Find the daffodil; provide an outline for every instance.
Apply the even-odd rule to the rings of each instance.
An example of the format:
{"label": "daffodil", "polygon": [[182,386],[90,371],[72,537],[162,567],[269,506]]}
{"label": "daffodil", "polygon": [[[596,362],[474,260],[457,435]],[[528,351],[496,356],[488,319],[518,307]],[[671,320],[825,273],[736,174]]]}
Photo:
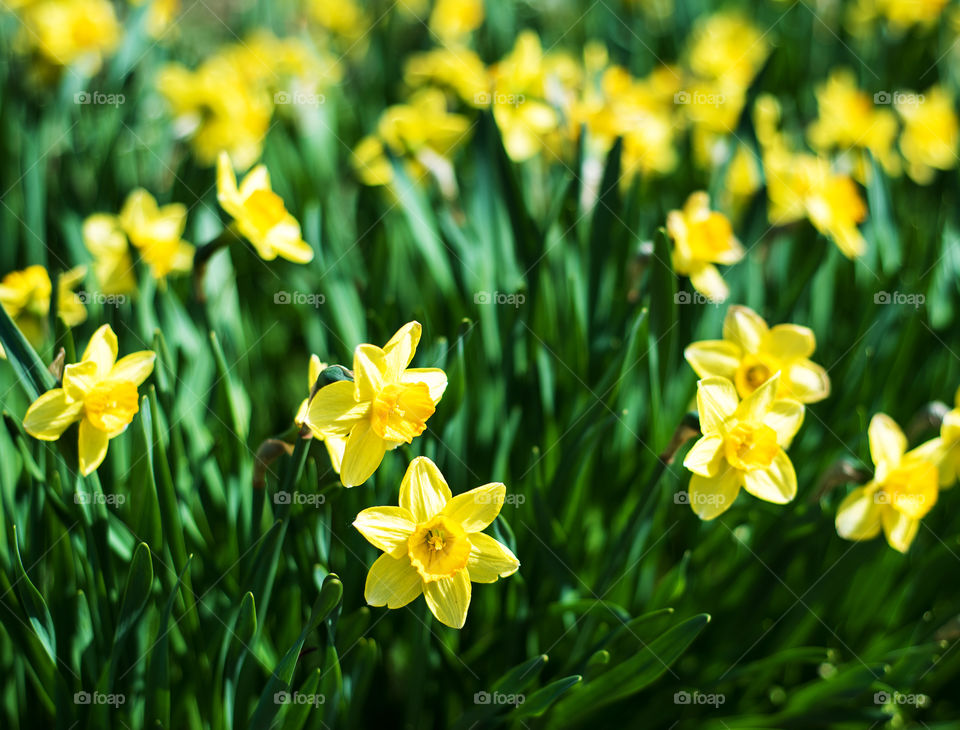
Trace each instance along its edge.
{"label": "daffodil", "polygon": [[952,487],[960,478],[960,387],[955,396],[954,408],[946,413],[942,421],[939,436],[918,447],[914,451],[925,456],[939,467],[939,485],[942,490]]}
{"label": "daffodil", "polygon": [[729,290],[715,264],[734,264],[744,256],[744,249],[734,234],[729,219],[721,213],[711,210],[708,195],[704,192],[694,192],[687,200],[682,210],[671,211],[667,218],[667,230],[674,242],[673,257],[673,267],[677,273],[689,277],[693,286],[705,296],[715,300],[723,300],[728,296]]}
{"label": "daffodil", "polygon": [[490,102],[489,95],[490,81],[486,67],[480,57],[472,49],[460,47],[441,47],[411,56],[405,67],[404,79],[412,88],[435,84],[452,89],[466,105],[476,108],[488,107]]}
{"label": "daffodil", "polygon": [[303,400],[299,407],[294,420],[297,426],[303,426],[306,421],[310,397],[322,371],[327,367],[326,363],[322,362],[317,354],[311,354],[309,361],[308,372],[308,385],[307,387],[308,397]]}
{"label": "daffodil", "polygon": [[904,128],[900,138],[900,149],[907,162],[907,172],[913,180],[921,184],[929,184],[933,179],[935,170],[947,170],[957,166],[957,149],[960,138],[960,126],[954,107],[954,98],[943,86],[930,87],[923,95],[900,93],[895,101],[896,110],[903,120]]}
{"label": "daffodil", "polygon": [[693,511],[703,520],[713,519],[731,507],[741,488],[759,499],[778,504],[788,503],[796,496],[797,482],[793,465],[785,451],[803,422],[804,406],[796,401],[776,398],[779,376],[778,373],[741,401],[732,382],[725,378],[712,377],[699,380],[697,388],[697,402],[702,436],[689,451],[683,465],[693,473],[689,485],[688,499]]}
{"label": "daffodil", "polygon": [[296,263],[307,263],[312,260],[314,254],[311,248],[302,238],[300,224],[286,209],[284,202],[271,188],[269,173],[264,165],[259,165],[249,172],[239,186],[229,157],[224,151],[218,158],[217,189],[218,200],[225,211],[233,217],[237,230],[247,238],[264,260],[272,260],[278,256]]}
{"label": "daffodil", "polygon": [[154,278],[163,281],[168,274],[175,272],[188,272],[192,266],[194,247],[181,238],[186,222],[187,210],[184,205],[177,203],[159,207],[151,194],[145,190],[139,189],[130,193],[119,216],[119,221],[130,241],[139,251],[141,258],[149,265]]}
{"label": "daffodil", "polygon": [[105,458],[109,440],[124,432],[139,409],[138,388],[153,371],[155,355],[152,351],[140,351],[117,360],[118,347],[116,335],[109,325],[103,325],[92,336],[79,363],[67,365],[63,374],[62,387],[44,392],[27,410],[23,423],[25,430],[35,438],[46,441],[56,441],[70,425],[79,421],[79,464],[81,473],[86,476],[95,471]]}
{"label": "daffodil", "polygon": [[137,284],[127,238],[116,216],[101,213],[89,216],[83,223],[82,235],[85,246],[94,258],[93,271],[102,292],[109,295],[126,295],[136,291]]}
{"label": "daffodil", "polygon": [[808,327],[792,324],[780,324],[770,328],[762,317],[748,307],[736,305],[728,308],[723,325],[723,339],[694,342],[685,349],[684,356],[700,378],[723,377],[733,381],[741,397],[746,398],[775,374],[780,373],[777,397],[793,399],[805,403],[813,403],[825,399],[830,394],[830,379],[824,368],[810,360],[816,346],[815,334]]}
{"label": "daffodil", "polygon": [[484,18],[484,7],[483,0],[436,0],[429,21],[429,29],[434,33],[445,43],[457,42],[462,39],[480,26]]}
{"label": "daffodil", "polygon": [[[38,347],[43,342],[47,329],[51,303],[52,283],[47,271],[43,266],[34,265],[22,270],[10,272],[0,280],[0,304],[32,345]],[[84,279],[86,268],[77,267],[61,274],[58,280],[58,315],[66,326],[74,326],[83,322],[88,317],[83,301],[73,288]],[[5,356],[1,346],[0,356]]]}
{"label": "daffodil", "polygon": [[371,507],[360,512],[353,524],[370,543],[384,552],[371,567],[365,584],[365,599],[369,605],[395,609],[407,605],[422,593],[431,612],[444,625],[459,629],[464,625],[471,598],[471,582],[491,583],[515,573],[521,565],[510,549],[482,531],[495,520],[505,499],[506,488],[502,483],[489,483],[454,497],[438,467],[427,457],[418,457],[410,463],[400,486],[399,507]]}
{"label": "daffodil", "polygon": [[907,440],[900,428],[889,416],[881,413],[872,418],[868,428],[868,437],[871,455],[875,468],[874,478],[865,485],[854,489],[840,504],[836,517],[836,530],[841,537],[851,540],[865,540],[875,538],[882,529],[890,546],[901,552],[906,552],[917,534],[920,521],[933,507],[938,497],[938,469],[921,450],[906,452]]}
{"label": "daffodil", "polygon": [[935,23],[948,3],[948,0],[876,0],[876,7],[879,12],[886,16],[892,26],[900,31],[905,30],[914,25],[926,26]]}
{"label": "daffodil", "polygon": [[31,3],[23,9],[21,42],[28,47],[32,47],[47,64],[56,67],[78,65],[91,75],[98,71],[104,59],[118,44],[122,28],[117,19],[112,3],[107,0],[44,0]]}
{"label": "daffodil", "polygon": [[354,382],[340,381],[324,386],[313,397],[307,410],[306,423],[315,436],[324,440],[344,486],[354,486],[364,483],[379,466],[386,451],[405,443],[410,443],[426,429],[426,422],[433,413],[447,385],[447,376],[442,370],[434,368],[409,368],[421,336],[421,325],[417,322],[410,322],[400,329],[382,349],[370,344],[359,345],[355,350],[353,362]]}
{"label": "daffodil", "polygon": [[689,51],[689,66],[696,76],[706,79],[726,80],[743,88],[748,86],[765,61],[770,51],[770,45],[765,38],[766,34],[749,22],[745,16],[736,12],[717,12],[698,22],[691,36]]}

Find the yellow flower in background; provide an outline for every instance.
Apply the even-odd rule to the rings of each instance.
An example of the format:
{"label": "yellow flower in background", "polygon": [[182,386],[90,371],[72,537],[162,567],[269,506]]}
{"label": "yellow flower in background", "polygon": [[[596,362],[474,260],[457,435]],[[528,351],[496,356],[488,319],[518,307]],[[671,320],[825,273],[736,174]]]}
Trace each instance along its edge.
{"label": "yellow flower in background", "polygon": [[739,213],[747,203],[760,188],[762,184],[761,169],[760,163],[754,151],[744,144],[739,142],[727,169],[724,190],[724,198],[730,208]]}
{"label": "yellow flower in background", "polygon": [[958,162],[957,149],[960,132],[952,94],[939,85],[930,88],[922,95],[898,93],[894,103],[897,112],[903,120],[904,128],[900,138],[900,149],[907,162],[907,174],[919,184],[929,184],[933,179],[935,171],[955,168]]}
{"label": "yellow flower in background", "polygon": [[188,272],[192,267],[194,247],[181,238],[186,222],[187,211],[186,206],[176,203],[160,207],[150,193],[141,188],[130,193],[119,216],[119,222],[133,245],[137,248],[142,259],[149,265],[154,278],[163,281],[168,274]]}
{"label": "yellow flower in background", "polygon": [[443,47],[416,54],[410,57],[405,66],[404,81],[413,88],[435,84],[453,90],[464,103],[475,108],[486,108],[490,103],[490,81],[486,67],[481,59],[473,50],[463,47]]}
{"label": "yellow flower in background", "polygon": [[483,532],[498,516],[507,492],[503,483],[489,483],[454,497],[436,464],[426,457],[418,457],[411,462],[401,482],[398,507],[372,507],[360,512],[353,524],[370,543],[384,552],[371,567],[365,584],[365,599],[369,605],[395,609],[407,605],[422,593],[431,612],[444,625],[458,629],[464,625],[472,594],[471,582],[493,583],[518,571],[520,563],[509,548]]}
{"label": "yellow flower in background", "polygon": [[136,291],[137,285],[127,239],[116,216],[105,214],[93,214],[83,221],[82,235],[85,246],[94,258],[93,271],[102,293],[109,295],[126,295]]}
{"label": "yellow flower in background", "polygon": [[310,19],[316,23],[322,29],[349,42],[347,52],[354,52],[363,53],[366,49],[366,43],[364,39],[371,26],[371,21],[361,4],[353,0],[308,0],[307,8]]}
{"label": "yellow flower in background", "polygon": [[[22,270],[10,272],[0,280],[0,304],[31,344],[35,347],[41,346],[47,333],[52,293],[52,282],[46,269],[39,265],[33,265]],[[82,265],[62,273],[58,279],[58,315],[65,325],[72,327],[83,322],[88,317],[83,301],[73,289],[83,280],[86,270]],[[0,356],[5,356],[1,346]]]}
{"label": "yellow flower in background", "polygon": [[939,437],[931,440],[916,448],[914,452],[927,458],[938,466],[940,489],[946,489],[952,487],[960,478],[960,387],[955,394],[954,408],[945,414],[941,426]]}
{"label": "yellow flower in background", "polygon": [[840,504],[836,517],[836,528],[839,535],[847,540],[867,540],[876,537],[882,529],[889,545],[900,552],[906,552],[916,535],[921,518],[933,508],[938,496],[938,474],[936,466],[928,460],[920,450],[906,452],[907,440],[900,428],[890,417],[881,413],[874,416],[869,424],[868,435],[871,457],[875,466],[874,478],[864,486],[855,488]]}
{"label": "yellow flower in background", "polygon": [[782,504],[792,501],[797,491],[797,481],[793,465],[785,451],[803,422],[804,406],[796,401],[776,398],[779,375],[775,375],[741,401],[732,382],[725,378],[712,377],[699,380],[697,387],[697,402],[702,436],[689,451],[684,461],[684,467],[693,472],[689,485],[688,499],[692,509],[703,520],[714,519],[732,506],[742,486],[750,494],[765,501]]}
{"label": "yellow flower in background", "polygon": [[733,233],[729,219],[721,213],[710,210],[709,198],[706,192],[695,192],[689,196],[682,210],[671,210],[667,218],[667,230],[674,243],[673,256],[673,268],[679,274],[689,277],[696,290],[712,300],[723,300],[728,296],[729,290],[715,264],[734,264],[744,256],[744,249]]}
{"label": "yellow flower in background", "polygon": [[79,65],[87,74],[95,74],[102,65],[103,58],[114,50],[120,39],[121,27],[116,17],[112,3],[107,0],[43,0],[25,5],[22,15],[23,28],[19,42],[34,50],[48,63],[55,66]]}
{"label": "yellow flower in background", "polygon": [[297,426],[302,427],[306,421],[310,397],[321,372],[328,367],[327,363],[322,362],[317,354],[311,354],[309,361],[308,372],[308,397],[303,400],[299,407],[294,420]]}
{"label": "yellow flower in background", "polygon": [[436,0],[429,21],[429,29],[439,37],[443,43],[455,42],[468,35],[482,24],[484,17],[484,9],[483,0]]}
{"label": "yellow flower in background", "polygon": [[364,483],[379,466],[386,451],[413,440],[423,432],[447,386],[447,376],[442,370],[434,368],[409,368],[421,336],[421,325],[417,322],[410,322],[400,329],[382,349],[370,344],[359,345],[355,350],[353,364],[354,382],[342,381],[326,385],[318,391],[309,404],[306,423],[316,437],[324,440],[331,454],[334,469],[339,472],[344,486],[350,487]]}
{"label": "yellow flower in background", "polygon": [[264,165],[259,165],[249,172],[239,186],[228,154],[222,151],[218,159],[217,178],[217,196],[221,206],[231,216],[238,231],[247,238],[264,260],[272,260],[278,256],[296,263],[307,263],[313,259],[313,249],[302,239],[300,224],[286,209],[284,202],[271,188],[269,174]]}
{"label": "yellow flower in background", "polygon": [[748,307],[736,305],[728,308],[723,325],[723,339],[694,342],[685,349],[684,356],[700,378],[717,376],[729,379],[734,383],[741,397],[747,397],[779,372],[777,398],[787,398],[810,404],[824,399],[830,395],[830,379],[824,368],[808,359],[813,355],[816,345],[814,333],[809,328],[793,324],[780,324],[770,328],[762,317]]}
{"label": "yellow flower in background", "polygon": [[80,362],[68,365],[64,369],[62,388],[52,389],[41,395],[28,409],[23,422],[24,428],[31,436],[44,441],[56,441],[72,423],[79,421],[79,464],[81,473],[85,476],[95,471],[105,458],[109,441],[125,430],[139,409],[138,388],[153,371],[155,355],[152,351],[140,351],[117,360],[117,337],[109,325],[103,325],[92,336]]}
{"label": "yellow flower in background", "polygon": [[138,7],[149,2],[147,13],[146,26],[148,34],[153,38],[161,40],[168,35],[174,35],[176,29],[170,29],[181,9],[180,0],[130,0],[130,4]]}
{"label": "yellow flower in background", "polygon": [[736,12],[718,12],[698,22],[691,37],[688,51],[690,68],[697,76],[707,79],[722,80],[744,88],[748,86],[769,55],[770,47],[763,32],[750,23],[744,16]]}
{"label": "yellow flower in background", "polygon": [[947,4],[948,0],[876,0],[877,10],[887,18],[893,27],[899,30],[904,30],[914,25],[929,25],[937,21]]}

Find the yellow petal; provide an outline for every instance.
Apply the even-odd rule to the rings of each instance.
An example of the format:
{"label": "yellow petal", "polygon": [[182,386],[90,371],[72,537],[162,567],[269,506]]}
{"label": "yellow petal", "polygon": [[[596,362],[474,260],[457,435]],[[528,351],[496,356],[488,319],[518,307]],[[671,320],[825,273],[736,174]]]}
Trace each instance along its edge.
{"label": "yellow petal", "polygon": [[690,270],[689,277],[694,288],[712,302],[723,302],[729,295],[729,289],[718,269],[713,264],[701,263]]}
{"label": "yellow petal", "polygon": [[315,354],[311,354],[308,367],[308,383],[307,388],[308,392],[312,390],[321,373],[327,366],[320,360],[319,356]]}
{"label": "yellow petal", "polygon": [[80,470],[83,475],[87,476],[97,469],[106,456],[109,439],[108,434],[94,427],[87,419],[83,419],[80,424],[79,433],[79,460]]}
{"label": "yellow petal", "polygon": [[386,444],[370,427],[369,421],[363,420],[355,425],[348,436],[341,465],[341,481],[344,486],[350,487],[362,484],[372,475],[380,464],[386,450]]}
{"label": "yellow petal", "polygon": [[94,361],[97,366],[97,374],[101,377],[105,377],[115,364],[118,348],[116,336],[110,325],[102,325],[92,336],[82,356],[83,361]]}
{"label": "yellow petal", "polygon": [[691,476],[688,488],[688,500],[692,509],[701,520],[712,520],[729,509],[735,501],[742,484],[742,473],[727,465],[713,477],[706,477],[695,474]]}
{"label": "yellow petal", "polygon": [[882,526],[887,541],[890,546],[902,553],[906,553],[917,534],[920,523],[918,519],[911,518],[904,514],[894,509],[887,508],[882,511]]}
{"label": "yellow petal", "polygon": [[809,358],[815,350],[815,337],[813,331],[807,327],[791,324],[780,324],[771,328],[762,339],[760,347],[761,351],[768,353],[778,359],[786,361]]}
{"label": "yellow petal", "polygon": [[248,198],[251,194],[257,190],[271,190],[271,183],[269,173],[265,165],[261,164],[253,168],[244,178],[240,184],[239,190],[239,194],[242,199]]}
{"label": "yellow petal", "polygon": [[156,354],[151,351],[140,351],[126,356],[117,361],[110,373],[109,377],[114,380],[124,380],[132,382],[139,387],[153,371]]}
{"label": "yellow petal", "polygon": [[371,567],[366,580],[364,596],[367,603],[372,606],[386,606],[391,609],[400,608],[417,598],[422,591],[423,582],[419,574],[406,555],[398,559],[385,554],[379,557]]}
{"label": "yellow petal", "polygon": [[431,399],[435,404],[439,402],[447,386],[448,382],[447,375],[443,370],[436,368],[409,368],[404,371],[400,378],[400,382],[407,384],[421,382],[425,383],[428,387]]}
{"label": "yellow petal", "polygon": [[871,483],[864,487],[859,487],[855,489],[843,500],[838,508],[835,520],[836,529],[839,536],[849,540],[865,540],[874,538],[880,533],[883,507],[876,499],[876,490]]}
{"label": "yellow petal", "polygon": [[750,469],[744,473],[744,487],[747,492],[760,499],[777,504],[784,504],[793,500],[797,492],[797,481],[795,471],[791,461],[784,451],[780,449],[769,466],[758,469]]}
{"label": "yellow petal", "polygon": [[792,397],[804,403],[812,403],[820,401],[828,397],[830,393],[830,379],[825,369],[821,366],[808,360],[800,360],[787,366],[782,374],[782,387],[785,386]]}
{"label": "yellow petal", "polygon": [[705,435],[718,431],[726,420],[736,412],[739,404],[739,397],[733,383],[724,378],[712,377],[700,380],[697,385],[697,401],[701,430]]}
{"label": "yellow petal", "polygon": [[718,433],[711,433],[700,438],[689,451],[683,463],[684,467],[696,474],[707,477],[716,475],[723,463],[723,448],[724,438]]}
{"label": "yellow petal", "polygon": [[452,494],[442,474],[434,462],[425,457],[416,457],[409,465],[400,485],[399,504],[411,513],[417,522],[425,522],[439,513],[451,498]]}
{"label": "yellow petal", "polygon": [[[871,457],[878,469],[882,466],[886,470],[898,465],[905,451],[907,444],[906,438],[899,426],[888,416],[882,413],[878,413],[872,418],[868,428],[868,438],[870,447]],[[876,478],[881,481],[884,475],[880,474]]]}
{"label": "yellow petal", "polygon": [[723,325],[723,335],[724,339],[734,343],[746,353],[757,353],[760,349],[761,343],[768,330],[767,324],[758,314],[748,307],[735,305],[728,309]]}
{"label": "yellow petal", "polygon": [[474,533],[483,530],[495,520],[501,509],[505,498],[505,485],[501,483],[489,483],[456,496],[449,500],[441,513],[460,523],[466,533]]}
{"label": "yellow petal", "polygon": [[378,346],[363,344],[355,348],[353,364],[355,397],[356,401],[367,401],[372,400],[385,384],[386,362],[385,353]]}
{"label": "yellow petal", "polygon": [[684,356],[699,377],[704,378],[713,376],[722,377],[732,380],[740,363],[741,357],[740,348],[733,343],[722,340],[706,340],[692,343],[685,349]]}
{"label": "yellow petal", "polygon": [[243,200],[237,188],[237,183],[232,164],[228,154],[224,151],[220,151],[217,161],[217,197],[220,204],[227,213],[236,218],[242,206]]}
{"label": "yellow petal", "polygon": [[926,515],[937,502],[939,490],[939,473],[934,463],[918,456],[918,449],[914,449],[906,455],[885,486],[892,507],[910,518],[919,519]]}
{"label": "yellow petal", "polygon": [[267,245],[281,257],[289,261],[302,264],[308,263],[314,258],[314,252],[311,246],[303,240],[299,224],[291,215],[289,219],[272,227],[267,235]]}
{"label": "yellow petal", "polygon": [[82,416],[83,408],[83,401],[68,401],[68,397],[64,389],[53,389],[42,394],[31,405],[26,412],[23,423],[24,429],[32,436],[40,440],[51,441],[56,440],[66,428]]}
{"label": "yellow petal", "polygon": [[417,346],[421,337],[422,328],[419,322],[413,321],[405,325],[393,335],[383,349],[386,356],[386,379],[391,382],[396,382],[412,360],[415,354]]}
{"label": "yellow petal", "polygon": [[778,372],[768,379],[741,402],[737,410],[737,417],[750,422],[759,423],[764,422],[767,415],[774,404],[779,384],[780,377]]}
{"label": "yellow petal", "polygon": [[353,525],[371,544],[396,558],[406,554],[408,539],[416,527],[416,522],[412,514],[408,510],[401,507],[384,506],[364,509],[357,516]]}
{"label": "yellow petal", "polygon": [[773,401],[772,405],[762,422],[776,431],[779,445],[784,448],[788,447],[802,424],[805,413],[805,409],[801,403],[785,399]]}
{"label": "yellow petal", "polygon": [[514,554],[503,544],[491,537],[483,533],[475,533],[470,535],[471,549],[467,565],[470,581],[484,583],[493,583],[500,577],[506,577],[513,574],[519,569],[520,563]]}
{"label": "yellow petal", "polygon": [[62,381],[67,397],[71,400],[82,400],[86,394],[92,389],[99,379],[98,374],[98,364],[92,360],[87,360],[79,363],[72,363],[65,366]]}
{"label": "yellow petal", "polygon": [[368,415],[370,407],[368,402],[356,402],[354,384],[348,381],[337,381],[321,388],[310,401],[307,411],[306,423],[315,436],[322,439],[331,434],[346,434],[362,419]]}
{"label": "yellow petal", "polygon": [[467,569],[462,569],[452,576],[435,581],[431,581],[423,584],[423,592],[429,608],[438,621],[449,627],[459,629],[464,625],[471,598],[471,584]]}
{"label": "yellow petal", "polygon": [[331,460],[332,467],[337,474],[340,473],[347,440],[347,437],[333,434],[329,434],[324,437],[324,442]]}

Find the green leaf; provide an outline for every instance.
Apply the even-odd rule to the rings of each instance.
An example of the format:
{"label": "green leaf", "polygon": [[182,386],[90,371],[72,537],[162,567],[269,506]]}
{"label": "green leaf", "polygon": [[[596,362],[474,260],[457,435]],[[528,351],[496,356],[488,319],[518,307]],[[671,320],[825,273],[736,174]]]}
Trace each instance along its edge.
{"label": "green leaf", "polygon": [[17,591],[31,628],[41,644],[52,664],[57,666],[57,646],[56,635],[51,615],[41,594],[27,575],[20,556],[16,526],[13,526],[13,553],[15,558],[14,565]]}
{"label": "green leaf", "polygon": [[511,714],[512,718],[520,719],[532,717],[538,717],[544,714],[553,704],[557,700],[572,687],[582,680],[581,675],[573,675],[552,682],[527,697],[523,703],[515,708]]}
{"label": "green leaf", "polygon": [[54,379],[45,365],[10,317],[4,308],[0,306],[0,342],[5,350],[8,361],[12,366],[31,401],[54,386]]}

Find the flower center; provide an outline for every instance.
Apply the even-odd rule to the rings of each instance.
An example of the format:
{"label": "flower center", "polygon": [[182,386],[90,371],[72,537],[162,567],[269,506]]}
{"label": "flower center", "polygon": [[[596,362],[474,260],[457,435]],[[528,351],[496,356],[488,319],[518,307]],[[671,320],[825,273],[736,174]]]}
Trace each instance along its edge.
{"label": "flower center", "polygon": [[740,422],[727,432],[724,444],[725,455],[728,462],[736,468],[745,470],[768,466],[776,455],[779,449],[776,432],[770,427],[764,424],[752,424]]}
{"label": "flower center", "polygon": [[92,388],[84,398],[85,415],[92,425],[102,431],[112,434],[123,430],[132,420],[139,408],[137,388],[133,381],[103,381]]}
{"label": "flower center", "polygon": [[394,383],[383,387],[374,398],[372,403],[371,426],[375,433],[383,439],[409,443],[424,431],[427,419],[435,412],[435,406],[430,396],[428,385],[424,383]]}
{"label": "flower center", "polygon": [[769,365],[754,355],[746,355],[742,360],[734,375],[734,380],[738,391],[742,398],[747,397],[768,380],[774,372]]}
{"label": "flower center", "polygon": [[413,565],[425,581],[434,581],[451,575],[466,566],[471,549],[470,541],[460,524],[442,515],[438,515],[426,522],[420,523],[408,539],[408,555]]}
{"label": "flower center", "polygon": [[259,189],[252,192],[244,202],[244,207],[250,221],[255,228],[264,233],[283,220],[286,215],[286,211],[283,199],[270,190]]}

